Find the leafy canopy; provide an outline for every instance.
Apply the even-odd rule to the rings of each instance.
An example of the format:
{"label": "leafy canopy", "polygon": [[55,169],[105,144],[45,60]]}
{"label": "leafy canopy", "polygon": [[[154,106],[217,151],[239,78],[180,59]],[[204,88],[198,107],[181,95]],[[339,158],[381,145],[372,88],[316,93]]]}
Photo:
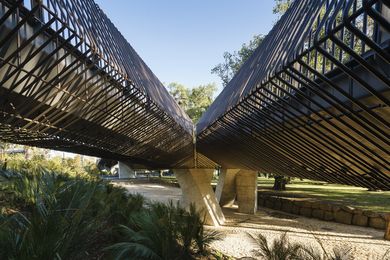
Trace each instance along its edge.
{"label": "leafy canopy", "polygon": [[216,74],[222,81],[223,86],[226,86],[238,71],[245,62],[253,53],[262,42],[265,36],[261,35],[256,35],[246,44],[245,42],[241,47],[241,49],[232,53],[228,52],[224,52],[223,57],[224,61],[215,66],[211,71],[212,74]]}
{"label": "leafy canopy", "polygon": [[212,83],[198,86],[193,88],[189,88],[181,84],[173,82],[168,85],[168,89],[170,93],[176,101],[185,111],[193,121],[194,123],[198,122],[203,113],[206,111],[213,101],[213,96],[217,89],[216,84]]}
{"label": "leafy canopy", "polygon": [[283,15],[287,10],[290,6],[293,0],[275,0],[275,5],[273,9],[273,13],[276,14],[278,14],[279,17]]}
{"label": "leafy canopy", "polygon": [[[248,43],[244,43],[238,51],[230,52],[224,52],[223,57],[224,60],[213,68],[211,69],[211,73],[217,75],[221,79],[223,86],[226,86],[246,61],[254,52],[261,43],[266,35],[254,35],[252,39]],[[273,9],[273,13],[278,14],[279,18],[284,14],[291,4],[293,0],[275,0],[275,5]]]}

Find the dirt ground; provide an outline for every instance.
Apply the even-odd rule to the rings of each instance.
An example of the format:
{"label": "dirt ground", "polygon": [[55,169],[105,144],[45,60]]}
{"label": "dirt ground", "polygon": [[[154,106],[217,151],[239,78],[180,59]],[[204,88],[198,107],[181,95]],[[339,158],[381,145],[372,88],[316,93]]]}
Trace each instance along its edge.
{"label": "dirt ground", "polygon": [[[223,239],[213,243],[213,247],[227,255],[237,258],[247,257],[257,259],[261,259],[256,253],[258,248],[252,237],[262,234],[267,238],[269,242],[285,233],[291,242],[298,242],[307,246],[320,249],[320,245],[318,241],[322,243],[325,249],[330,252],[334,248],[350,250],[354,259],[382,259],[387,250],[390,250],[390,242],[383,239],[384,231],[371,228],[361,227],[330,222],[307,218],[265,208],[259,208],[255,215],[239,214],[234,206],[231,208],[223,208],[226,219],[226,223],[220,227],[207,227],[220,231],[223,235]],[[154,201],[167,202],[170,200],[177,202],[181,196],[181,190],[178,188],[155,183],[149,183],[140,181],[132,182],[114,182],[118,185],[125,187],[129,192],[142,194],[147,198]]]}

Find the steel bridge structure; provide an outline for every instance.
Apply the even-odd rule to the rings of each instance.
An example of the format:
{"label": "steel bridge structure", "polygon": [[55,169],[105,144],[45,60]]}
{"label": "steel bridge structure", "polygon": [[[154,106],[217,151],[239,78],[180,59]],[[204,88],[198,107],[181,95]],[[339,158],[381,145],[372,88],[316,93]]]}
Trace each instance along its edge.
{"label": "steel bridge structure", "polygon": [[390,191],[390,108],[390,0],[305,0],[295,1],[202,117],[196,127],[167,91],[163,85],[93,0],[0,0],[0,140],[16,143],[79,153],[126,162],[136,168],[210,169],[218,165],[224,168],[244,169]]}
{"label": "steel bridge structure", "polygon": [[197,126],[197,149],[225,168],[251,169],[271,173],[365,187],[373,189],[390,190],[390,140],[389,136],[390,114],[390,2],[374,0],[296,0],[266,37],[256,51],[246,62],[203,116]]}
{"label": "steel bridge structure", "polygon": [[16,143],[74,152],[119,160],[127,162],[135,167],[170,168],[188,168],[197,165],[209,166],[210,161],[201,155],[194,157],[194,134],[192,122],[169,94],[166,89],[97,5],[91,0],[75,0],[15,1],[0,1],[0,130],[1,140]]}

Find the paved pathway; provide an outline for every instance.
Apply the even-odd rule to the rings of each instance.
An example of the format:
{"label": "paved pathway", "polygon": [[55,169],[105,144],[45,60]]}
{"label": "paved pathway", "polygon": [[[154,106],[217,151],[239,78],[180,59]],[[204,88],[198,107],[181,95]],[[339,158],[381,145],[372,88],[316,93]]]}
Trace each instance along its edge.
{"label": "paved pathway", "polygon": [[[229,208],[223,209],[225,216],[227,220],[224,226],[216,228],[208,227],[219,231],[223,234],[223,240],[214,243],[213,247],[227,254],[237,258],[246,257],[260,258],[256,256],[256,250],[257,246],[251,237],[261,233],[270,241],[286,232],[291,242],[297,242],[319,249],[318,239],[329,252],[334,248],[347,249],[351,249],[354,259],[381,259],[387,250],[390,250],[390,241],[383,240],[384,231],[369,228],[347,225],[307,218],[265,208],[259,208],[258,212],[254,215],[250,215],[237,213],[236,208]],[[176,202],[180,199],[181,191],[179,188],[153,183],[135,181],[137,183],[115,182],[133,193],[139,193],[154,201],[166,202],[170,200]]]}

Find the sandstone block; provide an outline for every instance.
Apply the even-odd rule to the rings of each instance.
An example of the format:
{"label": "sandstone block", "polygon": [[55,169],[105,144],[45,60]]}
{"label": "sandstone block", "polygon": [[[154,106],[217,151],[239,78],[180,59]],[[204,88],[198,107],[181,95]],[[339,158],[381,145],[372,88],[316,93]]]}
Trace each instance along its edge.
{"label": "sandstone block", "polygon": [[324,211],[323,220],[328,221],[333,221],[334,219],[334,215],[333,211]]}
{"label": "sandstone block", "polygon": [[284,200],[282,203],[282,211],[290,213],[292,213],[293,203],[287,200]]}
{"label": "sandstone block", "polygon": [[304,207],[300,208],[300,215],[302,215],[306,217],[310,217],[308,218],[312,217],[312,209],[310,208],[309,208]]}
{"label": "sandstone block", "polygon": [[386,227],[386,222],[383,218],[379,217],[369,217],[368,225],[371,227],[379,229],[385,229]]}
{"label": "sandstone block", "polygon": [[292,212],[290,213],[298,215],[300,214],[300,209],[299,205],[298,205],[294,203],[292,206]]}
{"label": "sandstone block", "polygon": [[363,215],[364,214],[354,214],[352,220],[352,224],[354,225],[363,226],[367,226],[368,224],[368,217]]}
{"label": "sandstone block", "polygon": [[270,199],[266,200],[264,206],[268,208],[273,208],[274,202],[273,200],[268,200]]}
{"label": "sandstone block", "polygon": [[338,210],[340,211],[334,212],[334,217],[336,222],[346,224],[352,224],[352,214],[343,210]]}
{"label": "sandstone block", "polygon": [[312,212],[312,216],[313,218],[322,219],[320,220],[324,219],[324,211],[320,209],[313,209]]}

